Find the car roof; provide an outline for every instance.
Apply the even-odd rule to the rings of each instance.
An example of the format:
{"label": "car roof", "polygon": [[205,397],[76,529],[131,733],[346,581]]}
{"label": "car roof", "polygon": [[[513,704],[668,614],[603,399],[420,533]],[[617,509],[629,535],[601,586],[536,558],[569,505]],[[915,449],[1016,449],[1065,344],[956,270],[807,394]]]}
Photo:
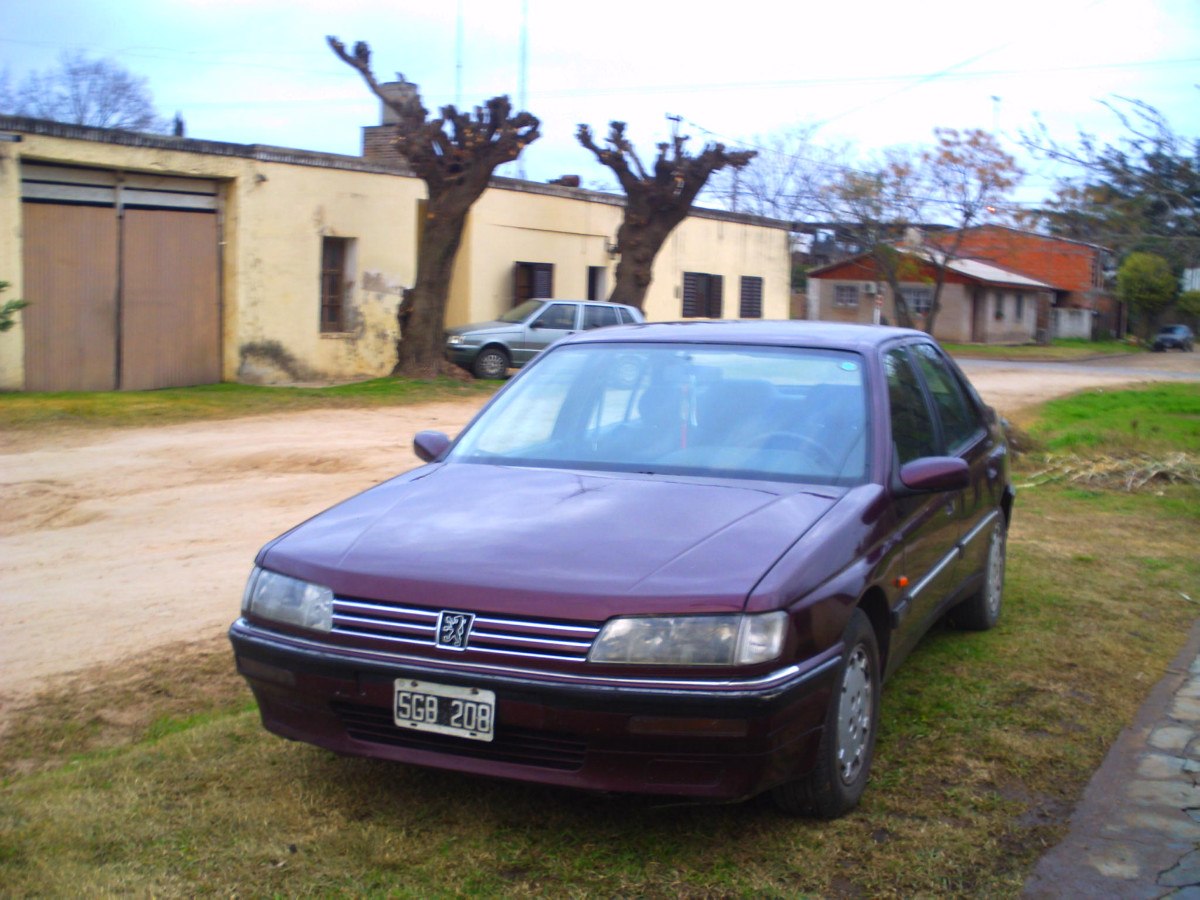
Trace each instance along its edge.
{"label": "car roof", "polygon": [[564,343],[643,342],[686,343],[724,343],[781,346],[800,346],[835,349],[869,350],[899,338],[923,337],[929,339],[926,333],[911,329],[893,327],[796,320],[697,320],[693,321],[658,322],[612,327],[584,332],[567,338]]}

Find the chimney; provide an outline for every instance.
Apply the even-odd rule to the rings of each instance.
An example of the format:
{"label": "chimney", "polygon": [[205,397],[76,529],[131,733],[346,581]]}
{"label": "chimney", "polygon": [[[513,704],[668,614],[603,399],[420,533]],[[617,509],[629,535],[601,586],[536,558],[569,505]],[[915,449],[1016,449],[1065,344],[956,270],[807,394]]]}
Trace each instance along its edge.
{"label": "chimney", "polygon": [[[397,73],[398,81],[383,83],[379,85],[380,90],[391,102],[403,105],[407,103],[417,101],[417,85],[406,81],[401,73]],[[381,125],[392,125],[398,122],[398,115],[390,105],[381,100]]]}

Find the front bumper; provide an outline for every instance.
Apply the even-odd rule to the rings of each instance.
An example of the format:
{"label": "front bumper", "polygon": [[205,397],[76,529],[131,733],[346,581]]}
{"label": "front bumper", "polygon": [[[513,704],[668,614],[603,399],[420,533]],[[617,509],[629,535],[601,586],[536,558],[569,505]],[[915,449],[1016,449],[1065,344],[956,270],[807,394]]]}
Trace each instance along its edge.
{"label": "front bumper", "polygon": [[[466,672],[431,661],[389,661],[361,658],[319,642],[281,634],[239,618],[229,631],[239,670],[255,694],[264,726],[274,733],[339,752],[505,778],[593,790],[669,795],[720,800],[740,800],[812,770],[841,649],[833,648],[822,657],[752,680],[708,681],[633,680],[612,682],[547,673]],[[392,719],[394,681],[399,677],[493,690],[496,695],[495,740],[482,742],[397,728]]]}
{"label": "front bumper", "polygon": [[461,344],[453,345],[447,344],[445,347],[446,358],[452,363],[461,367],[469,368],[473,363],[481,348],[476,345],[465,345]]}

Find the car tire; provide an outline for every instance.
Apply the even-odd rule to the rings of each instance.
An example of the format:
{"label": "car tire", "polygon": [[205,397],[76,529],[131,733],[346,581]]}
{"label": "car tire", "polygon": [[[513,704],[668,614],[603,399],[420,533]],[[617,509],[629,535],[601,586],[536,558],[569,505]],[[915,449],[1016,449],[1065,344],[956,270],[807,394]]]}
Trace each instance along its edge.
{"label": "car tire", "polygon": [[510,363],[507,353],[500,347],[485,347],[476,357],[472,365],[472,373],[479,379],[499,379],[505,376]]}
{"label": "car tire", "polygon": [[776,787],[772,792],[772,799],[781,810],[789,814],[831,819],[844,815],[857,805],[868,781],[879,719],[880,671],[878,644],[874,630],[866,614],[859,608],[853,614],[843,636],[843,652],[819,745],[816,767],[808,776]]}
{"label": "car tire", "polygon": [[955,625],[966,630],[982,631],[991,629],[997,624],[1001,611],[1006,561],[1006,524],[1002,514],[992,528],[984,571],[984,582],[978,591],[952,611],[951,618]]}

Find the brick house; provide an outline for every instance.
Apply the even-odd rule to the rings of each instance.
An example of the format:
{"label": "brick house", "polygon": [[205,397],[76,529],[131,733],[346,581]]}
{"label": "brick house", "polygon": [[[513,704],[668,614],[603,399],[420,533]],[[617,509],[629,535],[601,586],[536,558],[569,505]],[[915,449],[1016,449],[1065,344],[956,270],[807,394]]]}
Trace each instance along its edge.
{"label": "brick house", "polygon": [[[1040,281],[980,260],[962,259],[947,262],[934,333],[939,339],[957,342],[994,343],[1020,343],[1034,340],[1043,325],[1054,296],[1054,288]],[[882,320],[897,322],[892,292],[874,259],[868,254],[861,254],[808,272],[807,318],[871,324],[878,313]],[[938,271],[928,251],[909,250],[900,289],[919,327],[931,303]]]}
{"label": "brick house", "polygon": [[[1105,272],[1110,268],[1112,255],[1108,249],[1094,244],[1036,233],[1000,225],[982,225],[961,232],[962,241],[956,255],[982,261],[1022,274],[1051,286],[1054,292],[1050,326],[1053,334],[1062,332],[1067,319],[1080,317],[1065,310],[1086,310],[1092,313],[1092,327],[1088,337],[1104,331],[1117,336],[1124,333],[1126,322],[1125,309],[1105,286]],[[926,241],[935,246],[941,241],[953,240],[953,236],[929,235]]]}

